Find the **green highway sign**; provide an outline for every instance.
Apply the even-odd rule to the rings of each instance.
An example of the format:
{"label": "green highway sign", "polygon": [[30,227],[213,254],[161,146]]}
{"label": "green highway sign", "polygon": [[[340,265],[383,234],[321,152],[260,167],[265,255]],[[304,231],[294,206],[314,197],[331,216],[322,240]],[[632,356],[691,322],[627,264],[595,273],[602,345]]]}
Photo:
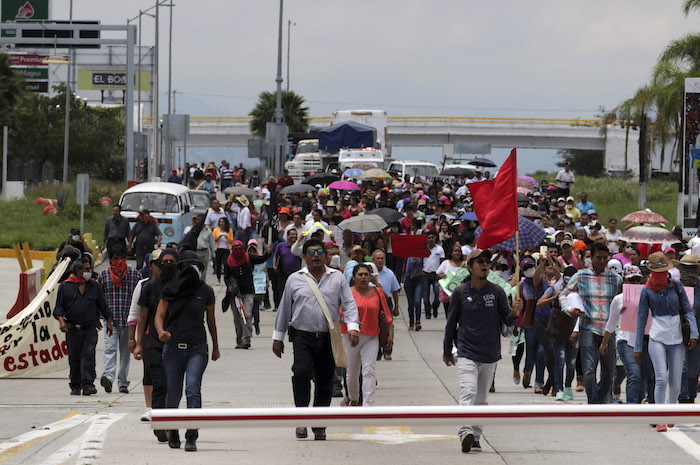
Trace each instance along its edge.
{"label": "green highway sign", "polygon": [[21,75],[28,80],[48,80],[48,68],[18,68],[12,67],[13,71]]}

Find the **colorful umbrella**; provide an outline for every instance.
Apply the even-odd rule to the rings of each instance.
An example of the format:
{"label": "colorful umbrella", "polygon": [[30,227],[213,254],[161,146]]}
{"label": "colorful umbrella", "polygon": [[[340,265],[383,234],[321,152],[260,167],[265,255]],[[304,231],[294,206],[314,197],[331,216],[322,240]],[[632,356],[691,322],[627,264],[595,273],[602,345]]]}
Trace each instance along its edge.
{"label": "colorful umbrella", "polygon": [[364,171],[370,169],[377,168],[377,166],[375,163],[367,162],[361,162],[355,164],[351,166],[351,169],[359,169]]}
{"label": "colorful umbrella", "polygon": [[314,191],[316,190],[315,187],[307,184],[293,184],[283,188],[281,191],[282,194],[296,193],[300,193]]}
{"label": "colorful umbrella", "polygon": [[458,219],[462,220],[473,221],[478,221],[477,217],[475,212],[466,212]]}
{"label": "colorful umbrella", "polygon": [[361,178],[365,180],[384,181],[393,179],[391,175],[385,171],[377,168],[373,168],[366,171],[362,174]]}
{"label": "colorful umbrella", "polygon": [[673,243],[678,241],[676,237],[669,231],[661,227],[647,226],[639,226],[628,229],[620,237],[620,239],[629,242],[633,243],[656,244],[660,244],[664,242],[669,242]]}
{"label": "colorful umbrella", "polygon": [[328,184],[328,188],[340,190],[360,190],[360,187],[356,184],[350,181],[344,180],[340,180],[342,181],[335,181],[329,185]]}
{"label": "colorful umbrella", "polygon": [[520,194],[527,195],[532,191],[531,187],[518,186],[517,189],[517,193]]}
{"label": "colorful umbrella", "polygon": [[339,223],[339,227],[344,230],[349,229],[356,233],[365,233],[383,231],[388,225],[384,219],[376,215],[364,214],[349,218]]}
{"label": "colorful umbrella", "polygon": [[[546,237],[546,233],[540,226],[529,220],[521,216],[518,217],[519,241],[520,250],[523,250],[527,248],[536,247],[543,243]],[[512,252],[516,250],[515,243],[515,234],[508,239],[492,247],[493,249],[510,251]],[[477,239],[483,230],[480,225],[476,230]]]}
{"label": "colorful umbrella", "polygon": [[539,185],[539,183],[533,178],[529,176],[518,176],[517,181],[517,185],[520,187],[526,187],[531,188],[540,186]]}
{"label": "colorful umbrella", "polygon": [[634,223],[648,223],[655,224],[653,223],[669,224],[669,221],[660,215],[651,211],[647,210],[642,210],[631,213],[622,218],[621,221],[625,222]]}

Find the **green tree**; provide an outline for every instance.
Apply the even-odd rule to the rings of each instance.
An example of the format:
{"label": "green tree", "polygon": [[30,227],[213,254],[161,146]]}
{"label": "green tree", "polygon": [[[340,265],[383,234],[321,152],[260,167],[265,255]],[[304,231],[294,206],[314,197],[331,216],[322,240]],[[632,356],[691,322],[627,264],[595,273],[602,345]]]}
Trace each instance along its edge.
{"label": "green tree", "polygon": [[604,173],[604,151],[598,150],[586,150],[566,149],[557,151],[557,156],[563,159],[556,165],[562,166],[567,162],[571,164],[571,169],[576,175],[580,175],[593,177],[597,177]]}
{"label": "green tree", "polygon": [[[282,91],[282,102],[283,120],[289,128],[289,132],[306,132],[308,129],[308,112],[309,108],[304,106],[305,100],[302,96],[292,91]],[[266,123],[273,122],[276,105],[276,92],[270,92],[264,91],[259,94],[257,104],[249,114],[252,118],[250,122],[251,133],[258,138],[264,138],[266,134]]]}
{"label": "green tree", "polygon": [[10,66],[11,65],[10,56],[6,54],[0,54],[0,126],[4,126],[9,125],[14,107],[17,102],[22,96],[24,92],[25,86],[23,77],[13,71]]}

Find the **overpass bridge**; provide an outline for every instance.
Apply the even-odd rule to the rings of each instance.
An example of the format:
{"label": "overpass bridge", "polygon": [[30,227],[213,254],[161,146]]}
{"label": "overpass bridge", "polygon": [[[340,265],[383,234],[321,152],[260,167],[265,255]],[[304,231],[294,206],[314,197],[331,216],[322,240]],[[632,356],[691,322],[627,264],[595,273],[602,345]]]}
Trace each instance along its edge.
{"label": "overpass bridge", "polygon": [[[489,144],[493,147],[504,148],[605,150],[605,167],[607,171],[620,172],[628,169],[638,174],[638,131],[627,131],[615,125],[609,125],[602,131],[600,120],[588,119],[506,118],[476,117],[452,117],[440,116],[428,117],[388,117],[387,138],[389,146],[442,146],[446,158],[451,158],[455,144]],[[247,146],[247,141],[253,137],[250,131],[250,117],[227,117],[195,116],[190,118],[190,133],[188,145],[200,147],[226,147]],[[329,117],[311,117],[308,122],[314,127],[328,127],[333,119]],[[152,127],[152,118],[144,118],[144,131]]]}

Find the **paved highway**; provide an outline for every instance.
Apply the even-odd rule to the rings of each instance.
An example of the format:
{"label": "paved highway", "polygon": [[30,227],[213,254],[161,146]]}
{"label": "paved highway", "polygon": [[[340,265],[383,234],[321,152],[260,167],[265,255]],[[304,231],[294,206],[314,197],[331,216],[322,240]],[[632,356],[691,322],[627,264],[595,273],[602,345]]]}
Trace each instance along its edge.
{"label": "paved highway", "polygon": [[[328,441],[296,440],[292,428],[201,430],[197,453],[188,453],[157,443],[148,423],[139,420],[144,410],[140,363],[132,360],[130,392],[106,394],[98,384],[98,394],[90,397],[69,396],[67,370],[37,378],[0,380],[0,464],[181,464],[204,463],[211,465],[236,463],[261,465],[266,464],[391,463],[414,464],[445,463],[504,464],[658,464],[693,464],[700,460],[700,429],[692,425],[679,425],[663,434],[645,425],[487,426],[480,451],[462,455],[455,427],[404,426],[379,428],[343,427],[328,428]],[[261,313],[261,335],[253,339],[251,350],[234,350],[235,338],[231,313],[217,315],[222,358],[209,364],[203,382],[204,407],[293,406],[291,386],[291,346],[281,361],[272,354],[270,337],[275,314],[269,311]],[[396,321],[396,346],[393,360],[377,362],[377,405],[456,405],[459,389],[456,369],[442,364],[440,351],[445,318],[442,314],[438,319],[424,320],[421,332],[409,332],[402,315]],[[537,396],[513,383],[511,362],[504,343],[504,359],[500,362],[496,377],[496,393],[490,395],[490,404],[512,404],[553,403],[553,397]],[[97,373],[101,374],[103,341],[98,342]],[[16,276],[0,266],[3,278],[16,281]],[[584,393],[575,393],[575,403],[585,403]],[[223,287],[214,287],[219,301],[223,296]]]}

